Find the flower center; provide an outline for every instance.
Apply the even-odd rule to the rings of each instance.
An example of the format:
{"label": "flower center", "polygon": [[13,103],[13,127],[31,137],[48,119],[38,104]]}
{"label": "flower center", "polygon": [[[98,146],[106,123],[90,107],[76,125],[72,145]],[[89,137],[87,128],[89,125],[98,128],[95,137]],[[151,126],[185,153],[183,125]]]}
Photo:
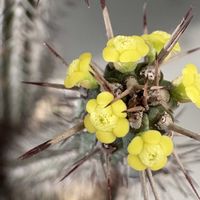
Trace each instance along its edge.
{"label": "flower center", "polygon": [[150,167],[164,158],[164,154],[160,146],[161,145],[155,145],[145,144],[143,150],[140,154],[139,156],[141,161],[147,166]]}
{"label": "flower center", "polygon": [[107,112],[106,108],[101,110],[96,112],[91,113],[90,118],[93,125],[97,130],[107,131],[111,131],[114,127],[117,121],[117,117],[111,113]]}
{"label": "flower center", "polygon": [[116,38],[115,46],[117,50],[121,52],[128,49],[134,49],[135,47],[135,43],[134,39],[128,36],[120,36]]}

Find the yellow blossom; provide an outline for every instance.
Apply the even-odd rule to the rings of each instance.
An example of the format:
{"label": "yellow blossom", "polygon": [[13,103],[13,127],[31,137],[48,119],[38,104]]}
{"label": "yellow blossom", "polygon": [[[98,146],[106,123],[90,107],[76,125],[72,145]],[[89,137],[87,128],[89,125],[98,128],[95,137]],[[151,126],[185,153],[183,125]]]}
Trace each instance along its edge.
{"label": "yellow blossom", "polygon": [[147,55],[149,48],[148,46],[140,36],[124,36],[120,35],[113,38],[108,41],[106,46],[103,50],[103,57],[105,61],[110,62],[114,62],[115,64],[116,69],[123,73],[132,71],[135,67],[137,62]]}
{"label": "yellow blossom", "polygon": [[[162,31],[155,31],[150,34],[145,34],[142,36],[143,38],[150,47],[149,55],[150,59],[154,59],[156,53],[158,54],[164,46],[169,40],[171,36],[171,35],[166,32]],[[181,49],[179,43],[176,43],[172,50],[166,59],[168,59],[171,55],[181,51]]]}
{"label": "yellow blossom", "polygon": [[80,86],[89,89],[97,87],[97,83],[96,81],[92,76],[89,71],[91,71],[90,65],[91,59],[91,54],[86,52],[86,53],[81,54],[79,58],[72,61],[72,62],[69,66],[67,73],[67,75],[64,81],[64,84],[66,88],[71,88],[75,86]]}
{"label": "yellow blossom", "polygon": [[124,112],[127,108],[125,104],[122,100],[118,100],[113,103],[110,102],[114,99],[114,97],[111,93],[107,92],[101,92],[97,97],[96,99],[90,99],[87,104],[86,107],[86,111],[89,113],[85,116],[84,121],[84,125],[88,132],[92,133],[96,133],[96,136],[99,141],[103,143],[107,144],[111,143],[115,141],[117,137],[123,137],[128,133],[129,129],[129,123],[127,119],[126,118],[127,114]]}
{"label": "yellow blossom", "polygon": [[131,141],[128,147],[128,151],[129,155],[128,156],[128,162],[129,166],[130,166],[136,170],[140,171],[149,168],[152,170],[158,170],[162,168],[166,165],[167,160],[167,156],[168,156],[172,153],[173,149],[173,143],[170,137],[164,135],[162,136],[159,131],[155,130],[147,130],[149,131],[142,132]]}
{"label": "yellow blossom", "polygon": [[200,107],[200,75],[198,72],[197,67],[193,64],[187,64],[183,70],[182,72],[182,76],[178,78],[173,82],[174,88],[174,89],[172,92],[173,95],[178,101],[183,102],[188,102],[192,101],[199,109]]}

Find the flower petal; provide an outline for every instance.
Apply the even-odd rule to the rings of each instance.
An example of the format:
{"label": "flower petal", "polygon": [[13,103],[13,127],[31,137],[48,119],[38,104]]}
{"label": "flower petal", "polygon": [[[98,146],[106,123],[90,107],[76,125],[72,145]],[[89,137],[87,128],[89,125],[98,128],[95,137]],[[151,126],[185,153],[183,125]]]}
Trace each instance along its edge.
{"label": "flower petal", "polygon": [[137,51],[139,51],[140,55],[143,56],[147,55],[147,54],[149,51],[149,47],[146,45],[141,45],[137,47]]}
{"label": "flower petal", "polygon": [[125,118],[127,115],[128,114],[122,111],[128,110],[127,109],[127,107],[125,103],[121,100],[117,100],[117,101],[111,104],[112,110],[115,115],[119,117]]}
{"label": "flower petal", "polygon": [[132,154],[133,155],[137,155],[142,151],[143,147],[143,141],[141,137],[140,136],[136,136],[130,143],[128,146],[128,153]]}
{"label": "flower petal", "polygon": [[90,113],[94,112],[97,106],[97,102],[96,99],[91,99],[87,102],[86,106],[86,110],[89,114]]}
{"label": "flower petal", "polygon": [[83,80],[85,79],[85,74],[81,72],[74,72],[69,76],[67,76],[64,82],[66,88],[70,88],[76,85],[79,86],[79,83]]}
{"label": "flower petal", "polygon": [[80,59],[79,66],[79,70],[83,72],[88,72],[90,68],[89,63],[90,65],[91,60],[91,56],[92,57],[90,53],[84,53],[78,58]]}
{"label": "flower petal", "polygon": [[160,142],[161,147],[165,155],[168,156],[172,153],[173,149],[173,143],[171,138],[167,136],[162,136]]}
{"label": "flower petal", "polygon": [[146,169],[147,168],[140,160],[137,156],[133,155],[128,155],[127,159],[128,163],[128,165],[132,167],[134,169],[138,171],[141,171]]}
{"label": "flower petal", "polygon": [[119,58],[119,54],[115,48],[111,47],[105,47],[103,50],[102,54],[105,61],[110,62],[117,62]]}
{"label": "flower petal", "polygon": [[67,74],[70,75],[74,72],[79,70],[79,59],[76,59],[72,61],[68,68]]}
{"label": "flower petal", "polygon": [[65,88],[71,88],[75,86],[74,84],[69,77],[66,77],[64,81],[64,84]]}
{"label": "flower petal", "polygon": [[141,138],[145,141],[144,142],[151,144],[158,144],[160,142],[161,136],[160,132],[155,130],[151,130],[144,132],[141,136],[143,137]]}
{"label": "flower petal", "polygon": [[83,53],[79,56],[80,61],[81,60],[87,60],[88,62],[89,63],[92,57],[91,53],[87,52]]}
{"label": "flower petal", "polygon": [[189,87],[186,87],[185,91],[186,91],[187,96],[190,98],[193,103],[195,103],[195,104],[199,109],[200,107],[200,91],[198,90],[199,89],[193,86]]}
{"label": "flower petal", "polygon": [[111,132],[97,131],[96,134],[97,139],[101,142],[107,144],[113,143],[116,139],[116,135],[115,137]]}
{"label": "flower petal", "polygon": [[122,118],[118,119],[117,123],[114,129],[113,130],[113,134],[118,137],[124,137],[129,131],[129,123],[127,119],[125,118]]}
{"label": "flower petal", "polygon": [[162,168],[166,165],[167,161],[167,157],[163,157],[163,159],[159,160],[160,161],[154,164],[154,165],[150,167],[151,170],[156,171]]}
{"label": "flower petal", "polygon": [[119,61],[123,63],[124,62],[135,62],[141,59],[142,56],[136,51],[134,50],[127,50],[122,53],[120,55]]}
{"label": "flower petal", "polygon": [[186,65],[182,71],[183,77],[183,83],[185,87],[186,85],[186,87],[191,85],[194,84],[195,78],[195,77],[198,73],[197,68],[196,66],[192,64],[187,64],[189,65]]}
{"label": "flower petal", "polygon": [[107,92],[101,92],[97,97],[97,103],[103,107],[107,106],[114,98],[114,97],[111,93]]}
{"label": "flower petal", "polygon": [[91,115],[87,114],[84,119],[84,125],[88,132],[90,133],[94,133],[96,130],[94,126],[92,124],[90,120],[90,116]]}

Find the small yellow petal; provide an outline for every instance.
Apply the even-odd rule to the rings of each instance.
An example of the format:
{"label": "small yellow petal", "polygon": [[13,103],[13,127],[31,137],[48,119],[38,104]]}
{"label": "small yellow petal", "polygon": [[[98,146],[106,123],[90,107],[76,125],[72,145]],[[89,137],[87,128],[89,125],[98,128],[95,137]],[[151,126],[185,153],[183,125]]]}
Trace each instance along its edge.
{"label": "small yellow petal", "polygon": [[87,114],[84,119],[84,125],[88,132],[90,133],[94,133],[96,130],[94,126],[92,124],[90,120],[90,116],[91,115]]}
{"label": "small yellow petal", "polygon": [[151,170],[156,171],[161,169],[166,165],[167,161],[167,157],[163,157],[163,159],[159,160],[160,161],[154,164],[154,165],[150,167]]}
{"label": "small yellow petal", "polygon": [[84,53],[82,53],[79,57],[80,60],[86,60],[84,59],[88,60],[89,63],[92,57],[91,53],[87,52]]}
{"label": "small yellow petal", "polygon": [[195,80],[195,77],[197,74],[198,73],[197,70],[194,65],[188,65],[183,69],[182,74],[183,74],[183,78],[182,80],[185,87],[186,85],[186,87],[191,85],[194,84]]}
{"label": "small yellow petal", "polygon": [[75,61],[74,59],[70,65],[69,65],[68,69],[67,74],[70,75],[74,72],[79,70],[79,59],[75,59]]}
{"label": "small yellow petal", "polygon": [[155,130],[151,130],[147,131],[142,134],[142,138],[144,141],[145,142],[151,144],[158,144],[160,142],[161,136],[160,132]]}
{"label": "small yellow petal", "polygon": [[107,106],[114,98],[114,97],[111,93],[107,92],[101,92],[97,97],[97,103],[103,107]]}
{"label": "small yellow petal", "polygon": [[199,109],[200,107],[200,91],[198,90],[199,89],[193,86],[189,87],[186,87],[185,90],[187,95],[194,104],[195,102],[195,104]]}
{"label": "small yellow petal", "polygon": [[117,100],[117,101],[111,104],[112,110],[115,115],[119,117],[125,118],[127,115],[128,114],[122,111],[125,111],[127,110],[127,107],[125,103],[121,100]]}
{"label": "small yellow petal", "polygon": [[104,60],[108,62],[117,62],[119,58],[119,53],[114,48],[110,47],[107,47],[103,49],[103,54],[102,52]]}
{"label": "small yellow petal", "polygon": [[123,52],[120,56],[119,61],[123,63],[124,62],[136,62],[141,59],[142,56],[136,51],[134,50],[127,50]]}
{"label": "small yellow petal", "polygon": [[122,118],[118,119],[118,121],[114,129],[113,130],[113,134],[118,137],[124,137],[129,131],[129,123],[127,119],[125,118]]}
{"label": "small yellow petal", "polygon": [[106,45],[106,46],[113,47],[114,45],[114,41],[117,39],[114,37],[109,40],[108,41]]}
{"label": "small yellow petal", "polygon": [[83,80],[80,82],[80,86],[87,89],[95,88],[97,86],[93,84],[92,83],[91,81],[86,79],[87,80]]}
{"label": "small yellow petal", "polygon": [[197,74],[198,72],[197,67],[193,64],[187,64],[184,68],[182,72],[183,75],[193,74]]}
{"label": "small yellow petal", "polygon": [[171,138],[167,136],[162,136],[160,142],[161,147],[165,155],[168,156],[172,153],[173,149],[173,143]]}
{"label": "small yellow petal", "polygon": [[79,70],[83,72],[88,72],[90,68],[89,63],[90,65],[91,60],[91,56],[92,57],[90,53],[86,53],[82,54],[79,58],[80,62],[79,63]]}
{"label": "small yellow petal", "polygon": [[133,155],[137,155],[142,151],[143,147],[143,141],[141,137],[140,136],[136,136],[130,143],[128,146],[128,153],[132,154]]}
{"label": "small yellow petal", "polygon": [[137,49],[140,53],[140,54],[144,56],[147,55],[148,51],[149,53],[149,47],[146,45],[140,45],[142,46],[138,46]]}
{"label": "small yellow petal", "polygon": [[96,99],[90,99],[87,103],[86,107],[86,111],[89,113],[90,113],[94,112],[97,106],[97,102]]}
{"label": "small yellow petal", "polygon": [[64,84],[65,88],[71,88],[75,86],[74,84],[69,77],[66,77],[64,81]]}
{"label": "small yellow petal", "polygon": [[84,80],[85,76],[85,74],[81,72],[74,72],[69,76],[67,76],[65,82],[65,86],[66,88],[75,86],[76,85],[80,86],[79,85],[80,81]]}
{"label": "small yellow petal", "polygon": [[107,144],[113,143],[116,139],[116,135],[115,137],[111,132],[97,131],[96,134],[97,139],[101,142]]}
{"label": "small yellow petal", "polygon": [[140,160],[137,156],[133,155],[128,155],[127,159],[128,163],[129,166],[138,171],[141,171],[146,169],[147,168]]}
{"label": "small yellow petal", "polygon": [[84,72],[89,72],[90,68],[89,64],[90,64],[86,59],[85,60],[81,60],[79,64],[79,71]]}
{"label": "small yellow petal", "polygon": [[[146,34],[142,36],[144,40],[148,43],[151,48],[150,49],[150,55],[153,54],[154,54],[155,50],[158,54],[160,51],[169,40],[171,36],[171,35],[166,32],[162,31],[155,31],[150,34]],[[171,55],[172,54],[180,51],[180,47],[178,43],[176,43],[174,47],[168,57],[168,59]]]}

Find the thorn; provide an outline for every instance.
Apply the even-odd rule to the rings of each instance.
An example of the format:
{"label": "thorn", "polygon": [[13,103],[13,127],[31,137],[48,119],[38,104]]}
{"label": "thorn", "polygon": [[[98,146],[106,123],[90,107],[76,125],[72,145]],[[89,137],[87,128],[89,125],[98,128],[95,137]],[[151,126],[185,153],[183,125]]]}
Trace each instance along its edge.
{"label": "thorn", "polygon": [[196,47],[196,48],[191,49],[187,51],[186,50],[186,54],[190,54],[200,50],[200,47]]}
{"label": "thorn", "polygon": [[146,1],[143,5],[143,32],[144,34],[148,34],[147,18],[147,3]]}
{"label": "thorn", "polygon": [[185,187],[184,189],[182,184],[181,186],[181,179],[175,170],[174,170],[169,167],[168,170],[173,180],[176,185],[177,189],[179,189],[180,192],[184,194],[184,196],[188,197],[188,192]]}
{"label": "thorn", "polygon": [[114,37],[112,26],[109,14],[108,8],[107,8],[105,0],[100,0],[100,4],[101,4],[102,11],[104,22],[105,27],[108,40]]}
{"label": "thorn", "polygon": [[113,103],[120,99],[121,99],[126,96],[130,94],[132,90],[135,90],[140,89],[138,90],[142,89],[141,90],[145,87],[142,85],[133,85],[135,86],[131,86],[129,87],[116,97],[115,96],[115,100],[114,98],[108,105],[105,106],[107,107],[111,105]]}
{"label": "thorn", "polygon": [[65,140],[72,136],[76,134],[85,128],[84,125],[84,124],[85,123],[81,122],[77,124],[76,125],[69,129],[65,132],[60,135],[57,136],[53,138],[50,142],[51,144],[55,144],[61,142],[59,141]]}
{"label": "thorn", "polygon": [[146,172],[145,171],[141,171],[140,173],[139,171],[141,185],[142,187],[142,192],[144,196],[144,200],[148,200],[149,199],[148,196],[149,198],[148,192],[146,178]]}
{"label": "thorn", "polygon": [[111,101],[108,105],[105,106],[107,107],[111,105],[111,104],[119,100],[128,95],[129,95],[133,88],[134,87],[130,87],[125,90]]}
{"label": "thorn", "polygon": [[53,54],[62,61],[62,63],[66,66],[68,66],[68,64],[65,60],[52,46],[46,42],[43,42],[43,43],[51,52]]}
{"label": "thorn", "polygon": [[171,124],[167,127],[171,130],[174,131],[183,135],[191,138],[196,140],[200,142],[200,135],[189,130],[183,128],[175,124]]}
{"label": "thorn", "polygon": [[92,72],[90,72],[93,77],[94,75],[94,77],[105,91],[111,92],[113,95],[112,88],[113,87],[111,87],[109,82],[105,79],[101,73],[100,74],[99,68],[96,63],[92,62],[90,66],[92,70]]}
{"label": "thorn", "polygon": [[152,189],[153,195],[154,193],[155,200],[160,200],[157,190],[156,185],[153,178],[152,171],[149,169],[147,169],[146,172],[147,172],[147,176],[149,180],[150,185]]}
{"label": "thorn", "polygon": [[46,149],[50,146],[60,142],[60,141],[65,140],[81,131],[83,128],[84,130],[84,125],[82,121],[81,123],[77,124],[73,127],[69,129],[65,132],[60,135],[57,136],[52,139],[49,140],[35,147],[27,152],[18,158],[21,159],[22,159],[22,160],[33,156],[34,155]]}
{"label": "thorn", "polygon": [[19,157],[18,158],[18,159],[23,160],[29,158],[38,153],[46,149],[50,146],[51,146],[50,141],[51,140],[49,140],[45,142],[30,150],[24,154]]}
{"label": "thorn", "polygon": [[179,53],[173,56],[168,60],[164,63],[163,62],[163,66],[164,64],[168,64],[172,62],[178,58],[179,58],[189,55],[193,53],[195,53],[195,52],[200,50],[200,47],[196,47],[196,48],[191,49],[187,51]]}
{"label": "thorn", "polygon": [[155,86],[159,86],[159,81],[160,71],[160,67],[158,61],[158,57],[156,53],[155,64],[155,78],[154,83],[155,81]]}
{"label": "thorn", "polygon": [[87,154],[73,164],[71,168],[64,177],[60,179],[60,182],[64,180],[66,178],[72,173],[76,170],[89,159],[94,155],[100,151],[100,149],[98,148],[94,149],[94,150],[92,149],[91,151],[87,152]]}
{"label": "thorn", "polygon": [[110,163],[111,165],[110,161],[111,162],[110,152],[106,152],[106,173],[107,185],[108,199],[108,200],[112,200],[112,194],[111,179],[111,174],[110,172],[111,168]]}
{"label": "thorn", "polygon": [[172,34],[170,39],[169,40],[164,46],[158,55],[158,64],[160,65],[169,54],[173,48],[176,44],[181,35],[182,35],[190,23],[193,17],[192,12],[192,8],[190,8],[185,15],[181,21],[177,26]]}
{"label": "thorn", "polygon": [[65,87],[64,84],[51,83],[43,82],[34,82],[24,81],[20,81],[25,84],[35,85],[43,87],[46,87],[58,89],[73,90],[74,90],[78,91],[79,89],[78,87],[68,88]]}
{"label": "thorn", "polygon": [[177,153],[174,151],[172,155],[173,155],[177,163],[184,175],[186,179],[190,185],[193,191],[199,200],[200,200],[200,197],[197,190],[194,185],[192,181],[192,179],[189,174],[184,167]]}

